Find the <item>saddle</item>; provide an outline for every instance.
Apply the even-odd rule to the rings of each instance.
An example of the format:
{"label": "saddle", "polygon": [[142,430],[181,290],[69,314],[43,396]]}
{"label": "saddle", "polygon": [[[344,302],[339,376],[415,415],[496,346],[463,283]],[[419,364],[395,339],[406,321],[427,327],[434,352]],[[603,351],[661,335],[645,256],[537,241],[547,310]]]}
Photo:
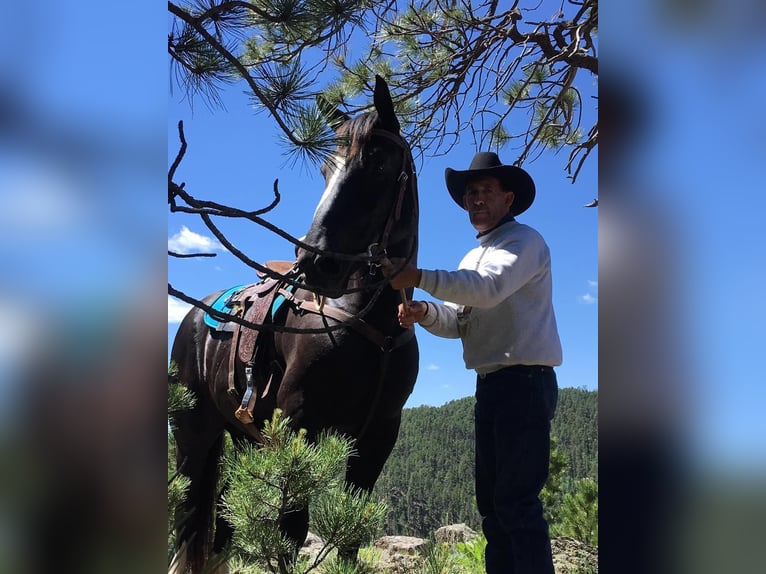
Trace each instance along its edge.
{"label": "saddle", "polygon": [[[236,357],[244,364],[247,386],[235,414],[236,418],[249,428],[253,422],[253,409],[258,396],[262,398],[268,394],[273,383],[278,385],[284,372],[283,365],[273,357],[273,331],[266,329],[253,329],[225,319],[214,319],[206,315],[205,322],[214,330],[232,332],[232,340],[229,361],[228,394],[234,398],[239,394],[235,384]],[[238,317],[252,323],[266,325],[274,323],[283,304],[291,294],[294,286],[285,286],[282,281],[258,274],[263,279],[258,283],[234,287],[223,293],[212,306],[215,310],[233,317]],[[283,274],[292,269],[293,264],[289,262],[266,262],[270,269]],[[261,434],[253,427],[251,432],[258,438]]]}

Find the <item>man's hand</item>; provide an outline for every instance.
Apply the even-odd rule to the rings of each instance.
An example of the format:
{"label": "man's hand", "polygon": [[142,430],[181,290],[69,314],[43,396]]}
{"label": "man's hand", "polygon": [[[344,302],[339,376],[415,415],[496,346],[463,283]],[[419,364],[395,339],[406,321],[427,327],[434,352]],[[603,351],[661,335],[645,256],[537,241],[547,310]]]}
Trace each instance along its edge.
{"label": "man's hand", "polygon": [[381,262],[383,272],[386,277],[390,277],[390,284],[393,289],[405,289],[411,287],[417,287],[420,281],[421,275],[421,271],[414,265],[410,263],[405,265],[394,277],[390,276],[404,263],[405,259],[401,258],[395,258],[391,260],[385,260]]}
{"label": "man's hand", "polygon": [[400,304],[398,308],[398,318],[400,325],[405,328],[412,328],[415,323],[419,323],[426,315],[428,308],[426,303],[421,301],[408,301],[407,308],[406,312],[404,304]]}

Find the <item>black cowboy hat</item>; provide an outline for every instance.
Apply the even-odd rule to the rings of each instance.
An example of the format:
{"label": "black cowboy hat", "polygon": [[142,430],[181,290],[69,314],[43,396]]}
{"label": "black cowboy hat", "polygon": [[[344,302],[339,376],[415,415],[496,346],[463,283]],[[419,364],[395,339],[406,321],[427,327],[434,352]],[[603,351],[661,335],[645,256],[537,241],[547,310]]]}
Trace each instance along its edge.
{"label": "black cowboy hat", "polygon": [[462,199],[469,179],[480,176],[489,176],[497,178],[505,189],[512,191],[515,197],[510,209],[512,215],[517,215],[528,209],[534,201],[535,195],[535,185],[531,176],[524,170],[515,166],[502,164],[497,154],[493,152],[478,152],[474,157],[468,170],[460,171],[446,168],[445,173],[446,185],[451,196],[460,207],[464,208]]}

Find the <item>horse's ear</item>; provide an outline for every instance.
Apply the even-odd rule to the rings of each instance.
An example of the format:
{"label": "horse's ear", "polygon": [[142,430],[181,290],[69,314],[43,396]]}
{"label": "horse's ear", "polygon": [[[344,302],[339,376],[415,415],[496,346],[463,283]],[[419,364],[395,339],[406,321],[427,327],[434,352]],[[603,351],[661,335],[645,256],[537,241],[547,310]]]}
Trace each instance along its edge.
{"label": "horse's ear", "polygon": [[342,112],[325,97],[321,93],[316,96],[317,106],[321,113],[326,117],[333,129],[337,129],[339,125],[352,118]]}
{"label": "horse's ear", "polygon": [[393,104],[388,85],[381,76],[376,75],[376,82],[374,92],[374,104],[380,119],[384,127],[394,133],[398,134],[400,130],[400,125],[395,113]]}

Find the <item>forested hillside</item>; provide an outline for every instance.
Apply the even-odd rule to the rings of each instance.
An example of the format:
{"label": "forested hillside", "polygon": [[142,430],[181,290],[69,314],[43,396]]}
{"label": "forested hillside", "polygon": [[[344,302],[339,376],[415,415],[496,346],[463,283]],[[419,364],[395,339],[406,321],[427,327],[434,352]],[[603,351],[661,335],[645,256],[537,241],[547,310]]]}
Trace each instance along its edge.
{"label": "forested hillside", "polygon": [[[466,397],[438,407],[424,406],[405,410],[398,441],[376,486],[375,495],[387,501],[390,509],[385,530],[389,534],[426,536],[441,526],[462,521],[477,530],[480,526],[480,518],[475,508],[473,476],[474,453],[473,414],[474,397]],[[575,479],[589,477],[597,481],[597,392],[571,388],[561,388],[552,432],[558,449],[567,459],[569,480],[565,481],[564,490],[572,488]]]}
{"label": "forested hillside", "polygon": [[598,392],[574,388],[565,388],[560,389],[556,413],[552,425],[552,434],[557,442],[557,447],[566,457],[568,462],[570,479],[591,478],[598,482]]}

